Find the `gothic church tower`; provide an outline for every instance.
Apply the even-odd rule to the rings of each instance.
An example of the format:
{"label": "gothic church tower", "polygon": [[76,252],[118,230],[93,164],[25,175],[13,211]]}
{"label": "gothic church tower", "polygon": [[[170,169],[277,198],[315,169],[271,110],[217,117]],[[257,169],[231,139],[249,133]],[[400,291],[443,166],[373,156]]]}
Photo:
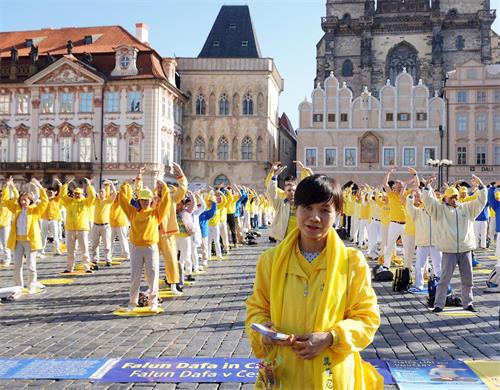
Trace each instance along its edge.
{"label": "gothic church tower", "polygon": [[376,97],[380,89],[389,79],[393,85],[396,77],[405,67],[417,84],[420,78],[431,90],[441,92],[446,72],[454,69],[456,65],[471,59],[477,60],[486,64],[491,62],[491,26],[495,18],[495,11],[490,9],[489,0],[377,0],[326,0],[326,16],[322,18],[321,23],[324,35],[317,45],[317,67],[315,84],[322,83],[333,72],[340,82],[346,82],[357,97],[361,92],[366,84]]}

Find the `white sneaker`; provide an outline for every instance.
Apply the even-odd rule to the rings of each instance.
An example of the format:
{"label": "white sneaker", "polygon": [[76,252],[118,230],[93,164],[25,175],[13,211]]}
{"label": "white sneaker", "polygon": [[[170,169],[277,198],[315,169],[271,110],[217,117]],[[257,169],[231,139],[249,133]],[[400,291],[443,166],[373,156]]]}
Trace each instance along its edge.
{"label": "white sneaker", "polygon": [[205,268],[206,267],[208,266],[208,261],[206,260],[205,261],[204,260],[202,264]]}
{"label": "white sneaker", "polygon": [[36,281],[35,284],[36,288],[45,289],[46,287],[45,285],[38,281]]}
{"label": "white sneaker", "polygon": [[177,288],[175,284],[171,284],[170,286],[171,290],[171,293],[174,295],[179,296],[183,294],[181,292],[177,290]]}
{"label": "white sneaker", "polygon": [[154,304],[150,306],[150,311],[154,312],[158,312],[158,304]]}
{"label": "white sneaker", "polygon": [[136,308],[134,307],[136,306],[132,305],[129,304],[126,309],[126,311],[127,311],[129,312],[134,310]]}
{"label": "white sneaker", "polygon": [[29,287],[28,293],[29,295],[36,294],[37,292],[36,287],[31,287],[30,289]]}

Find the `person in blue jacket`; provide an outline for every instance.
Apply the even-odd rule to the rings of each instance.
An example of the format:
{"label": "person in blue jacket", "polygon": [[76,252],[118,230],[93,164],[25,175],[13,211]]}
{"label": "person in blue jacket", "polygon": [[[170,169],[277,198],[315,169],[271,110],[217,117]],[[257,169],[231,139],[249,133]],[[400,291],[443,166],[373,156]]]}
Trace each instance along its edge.
{"label": "person in blue jacket", "polygon": [[495,213],[496,217],[496,252],[497,262],[496,266],[500,268],[500,246],[499,242],[500,226],[500,182],[496,182],[495,185],[489,186],[488,191],[488,206],[492,208]]}
{"label": "person in blue jacket", "polygon": [[237,234],[238,244],[243,244],[242,220],[243,220],[244,207],[248,199],[248,194],[243,187],[239,187],[241,197],[240,197],[236,203],[235,214],[234,214],[236,222],[236,228]]}
{"label": "person in blue jacket", "polygon": [[476,241],[477,243],[479,240],[479,244],[478,248],[482,249],[486,249],[487,245],[487,235],[489,215],[489,208],[488,203],[476,218],[474,222],[474,230]]}
{"label": "person in blue jacket", "polygon": [[217,208],[217,203],[214,195],[212,191],[210,194],[211,208],[207,210],[200,214],[199,218],[199,222],[202,240],[202,264],[205,268],[208,264],[208,260],[210,256],[210,249],[208,243],[208,221],[215,215]]}

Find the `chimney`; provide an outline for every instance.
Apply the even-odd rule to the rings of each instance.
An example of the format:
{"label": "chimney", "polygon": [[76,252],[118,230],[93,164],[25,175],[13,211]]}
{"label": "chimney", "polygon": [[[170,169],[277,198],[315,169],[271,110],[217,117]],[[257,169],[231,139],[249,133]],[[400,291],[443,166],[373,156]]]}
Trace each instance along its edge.
{"label": "chimney", "polygon": [[149,44],[149,30],[148,26],[144,23],[136,23],[136,38],[142,42],[142,43]]}

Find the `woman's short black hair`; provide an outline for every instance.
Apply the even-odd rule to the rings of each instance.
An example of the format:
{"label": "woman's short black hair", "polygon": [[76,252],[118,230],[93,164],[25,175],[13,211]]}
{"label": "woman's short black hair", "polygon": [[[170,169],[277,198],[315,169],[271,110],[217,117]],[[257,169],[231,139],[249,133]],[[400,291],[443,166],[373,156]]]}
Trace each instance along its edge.
{"label": "woman's short black hair", "polygon": [[337,181],[334,179],[325,175],[319,174],[315,174],[302,180],[297,187],[294,196],[294,202],[296,206],[308,206],[312,204],[319,203],[332,202],[337,212],[342,212],[343,200],[343,196],[341,188]]}

